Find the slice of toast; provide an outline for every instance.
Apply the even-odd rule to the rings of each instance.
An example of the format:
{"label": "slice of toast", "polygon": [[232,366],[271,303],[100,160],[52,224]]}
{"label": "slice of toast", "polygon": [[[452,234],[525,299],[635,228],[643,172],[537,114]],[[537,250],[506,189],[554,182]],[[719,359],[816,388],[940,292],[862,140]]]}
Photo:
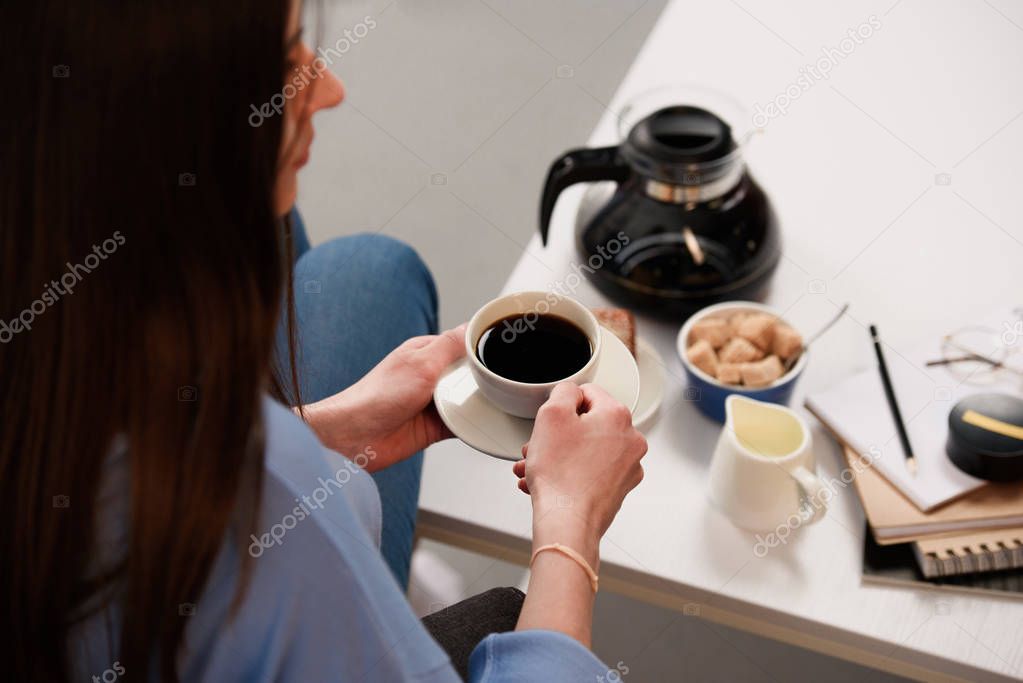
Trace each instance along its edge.
{"label": "slice of toast", "polygon": [[601,307],[591,309],[600,324],[608,329],[626,345],[634,358],[636,354],[636,327],[635,318],[632,312],[626,309],[618,308]]}

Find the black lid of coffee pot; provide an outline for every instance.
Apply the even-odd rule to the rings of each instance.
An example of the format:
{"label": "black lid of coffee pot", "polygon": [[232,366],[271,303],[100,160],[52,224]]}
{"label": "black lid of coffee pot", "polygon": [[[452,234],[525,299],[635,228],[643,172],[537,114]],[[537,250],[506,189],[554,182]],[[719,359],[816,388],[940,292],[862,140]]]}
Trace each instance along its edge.
{"label": "black lid of coffee pot", "polygon": [[711,112],[699,107],[687,105],[677,105],[659,109],[636,124],[629,133],[621,151],[626,160],[639,172],[665,182],[696,186],[726,174],[739,154],[728,124]]}

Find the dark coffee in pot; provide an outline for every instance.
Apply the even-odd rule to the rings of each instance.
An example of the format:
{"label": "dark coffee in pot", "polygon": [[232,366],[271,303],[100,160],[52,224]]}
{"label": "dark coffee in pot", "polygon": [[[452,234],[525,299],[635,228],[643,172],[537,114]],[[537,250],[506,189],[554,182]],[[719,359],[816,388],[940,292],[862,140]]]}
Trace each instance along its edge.
{"label": "dark coffee in pot", "polygon": [[545,383],[567,378],[583,368],[591,360],[592,346],[585,332],[572,322],[557,315],[517,314],[500,319],[484,331],[476,345],[476,355],[483,365],[496,374],[510,380],[526,383]]}

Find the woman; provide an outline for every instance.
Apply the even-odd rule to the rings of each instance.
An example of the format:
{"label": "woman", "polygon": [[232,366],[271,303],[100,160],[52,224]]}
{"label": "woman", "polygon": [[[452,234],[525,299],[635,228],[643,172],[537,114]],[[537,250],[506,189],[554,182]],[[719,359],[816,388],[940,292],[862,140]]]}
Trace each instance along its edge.
{"label": "woman", "polygon": [[[19,98],[4,110],[0,141],[4,284],[0,298],[0,385],[5,429],[0,444],[0,585],[5,594],[3,656],[15,680],[293,680],[452,681],[458,676],[404,601],[422,447],[448,436],[430,404],[440,371],[463,354],[462,328],[435,335],[436,301],[429,274],[411,249],[382,237],[360,236],[308,250],[300,224],[287,217],[295,199],[297,171],[308,158],[314,112],[340,104],[343,87],[302,41],[299,2],[263,0],[92,3],[40,0],[2,9],[4,82]],[[593,599],[589,569],[598,570],[598,544],[626,494],[643,477],[639,462],[647,446],[624,408],[596,387],[562,384],[543,408],[515,475],[532,500],[534,548],[560,543],[576,552],[539,551],[516,632],[489,636],[472,654],[471,680],[592,680],[608,671],[588,650]],[[280,113],[259,104],[287,100]],[[251,111],[271,112],[256,126]]]}

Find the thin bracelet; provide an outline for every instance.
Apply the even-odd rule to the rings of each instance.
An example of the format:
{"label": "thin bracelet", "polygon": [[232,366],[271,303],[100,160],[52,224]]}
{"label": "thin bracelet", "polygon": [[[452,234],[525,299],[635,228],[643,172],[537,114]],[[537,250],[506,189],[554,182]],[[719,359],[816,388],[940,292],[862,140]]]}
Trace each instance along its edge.
{"label": "thin bracelet", "polygon": [[544,551],[551,550],[559,552],[573,560],[583,568],[589,579],[594,594],[598,593],[598,575],[582,555],[572,548],[558,543],[554,543],[542,546],[534,551],[530,563],[530,568],[538,555]]}

